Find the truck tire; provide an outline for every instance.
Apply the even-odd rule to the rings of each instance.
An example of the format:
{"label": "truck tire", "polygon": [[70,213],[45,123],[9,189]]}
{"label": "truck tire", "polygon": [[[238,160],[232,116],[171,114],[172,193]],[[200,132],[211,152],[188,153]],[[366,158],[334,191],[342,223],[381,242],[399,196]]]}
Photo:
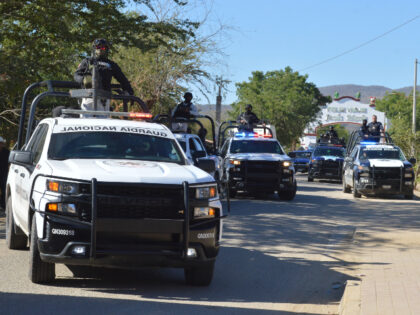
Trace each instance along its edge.
{"label": "truck tire", "polygon": [[38,238],[36,228],[36,220],[34,215],[32,222],[31,229],[30,254],[30,261],[29,276],[30,280],[34,283],[47,283],[53,281],[55,278],[55,263],[48,263],[41,260],[39,251],[38,246]]}
{"label": "truck tire", "polygon": [[297,187],[296,181],[295,180],[292,190],[280,191],[278,191],[278,195],[280,199],[280,200],[289,201],[293,200],[294,199],[296,195]]}
{"label": "truck tire", "polygon": [[342,183],[343,187],[342,191],[345,193],[350,193],[351,191],[350,187],[346,184],[345,177],[343,174],[342,179]]}
{"label": "truck tire", "polygon": [[406,199],[410,200],[414,198],[414,194],[407,194],[409,195],[404,195],[405,199]]}
{"label": "truck tire", "polygon": [[26,249],[28,240],[27,236],[21,230],[15,223],[14,221],[12,207],[12,201],[10,195],[7,200],[6,207],[6,244],[9,249]]}
{"label": "truck tire", "polygon": [[230,187],[229,192],[229,197],[231,198],[235,198],[237,191],[235,189],[231,189]]}
{"label": "truck tire", "polygon": [[314,181],[313,177],[311,177],[308,173],[308,182],[313,182]]}
{"label": "truck tire", "polygon": [[358,191],[356,186],[356,182],[353,178],[353,197],[356,198],[361,198],[361,194]]}
{"label": "truck tire", "polygon": [[206,286],[210,285],[211,282],[213,277],[214,267],[214,262],[207,264],[203,266],[186,267],[184,270],[185,280],[188,285],[199,286]]}

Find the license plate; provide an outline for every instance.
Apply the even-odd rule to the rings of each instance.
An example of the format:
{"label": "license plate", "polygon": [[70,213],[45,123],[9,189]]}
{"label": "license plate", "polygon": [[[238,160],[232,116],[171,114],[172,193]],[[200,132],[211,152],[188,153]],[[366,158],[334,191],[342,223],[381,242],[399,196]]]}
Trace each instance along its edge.
{"label": "license plate", "polygon": [[383,185],[383,187],[382,185],[383,189],[391,189],[391,185]]}
{"label": "license plate", "polygon": [[334,174],[330,173],[326,173],[326,176],[332,176]]}

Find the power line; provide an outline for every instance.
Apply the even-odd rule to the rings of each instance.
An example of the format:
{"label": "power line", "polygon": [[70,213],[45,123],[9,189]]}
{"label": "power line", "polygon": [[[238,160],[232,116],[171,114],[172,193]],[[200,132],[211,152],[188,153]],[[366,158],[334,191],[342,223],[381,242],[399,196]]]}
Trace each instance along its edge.
{"label": "power line", "polygon": [[420,17],[420,15],[418,15],[414,17],[395,27],[389,30],[382,34],[360,44],[333,57],[331,57],[320,62],[316,63],[312,65],[299,70],[297,71],[302,71],[315,67],[333,60],[356,50],[381,38],[398,29],[410,23]]}

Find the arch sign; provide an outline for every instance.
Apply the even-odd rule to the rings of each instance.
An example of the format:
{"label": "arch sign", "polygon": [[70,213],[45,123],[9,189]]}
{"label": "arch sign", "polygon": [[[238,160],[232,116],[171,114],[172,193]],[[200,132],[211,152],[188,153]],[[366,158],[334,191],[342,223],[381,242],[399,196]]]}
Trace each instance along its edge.
{"label": "arch sign", "polygon": [[344,96],[339,98],[335,98],[332,102],[323,106],[317,116],[315,121],[310,123],[304,131],[304,135],[301,139],[301,146],[307,149],[315,145],[316,143],[316,129],[321,126],[338,124],[349,125],[361,125],[363,120],[366,119],[370,122],[373,115],[376,115],[378,120],[383,123],[385,130],[388,125],[388,120],[387,120],[384,112],[381,112],[375,109],[374,101],[369,104],[361,103],[359,99],[348,96]]}

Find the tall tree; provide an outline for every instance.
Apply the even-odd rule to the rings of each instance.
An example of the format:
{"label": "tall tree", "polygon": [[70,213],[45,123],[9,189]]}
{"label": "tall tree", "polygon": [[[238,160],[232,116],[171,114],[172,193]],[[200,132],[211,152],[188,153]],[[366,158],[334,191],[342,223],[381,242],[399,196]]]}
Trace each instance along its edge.
{"label": "tall tree", "polygon": [[[187,36],[192,37],[197,24],[185,19],[178,19],[169,23],[162,21],[151,21],[146,15],[139,13],[127,14],[127,4],[134,3],[148,11],[152,4],[151,0],[70,0],[66,1],[54,0],[33,0],[23,1],[7,0],[0,3],[0,113],[7,116],[0,116],[0,132],[7,132],[10,127],[2,117],[12,121],[16,121],[15,116],[8,114],[19,105],[24,90],[30,83],[47,79],[64,80],[72,80],[72,76],[78,61],[89,52],[92,40],[97,37],[106,38],[113,43],[115,48],[129,46],[138,48],[144,51],[163,45],[167,45],[166,37],[172,38],[182,42]],[[173,0],[176,5],[182,6],[184,2]]]}
{"label": "tall tree", "polygon": [[[406,96],[404,93],[398,92],[393,92],[385,95],[383,98],[376,101],[376,109],[385,112],[385,114],[390,121],[390,127],[388,131],[391,135],[394,142],[404,151],[407,156],[415,156],[418,162],[416,167],[417,181],[418,183],[420,180],[420,112],[418,109],[416,115],[416,127],[417,133],[413,136],[412,129],[412,105],[413,95]],[[417,105],[420,101],[420,97],[417,95]]]}
{"label": "tall tree", "polygon": [[276,127],[277,135],[279,140],[282,144],[287,146],[298,140],[308,123],[314,120],[321,106],[332,100],[322,95],[316,86],[312,83],[307,81],[307,75],[301,75],[297,72],[293,71],[289,66],[283,70],[271,71],[264,73],[259,71],[253,72],[248,82],[242,82],[237,84],[237,93],[239,101],[233,105],[232,117],[236,118],[236,115],[243,109],[245,104],[249,103],[253,105],[254,110],[260,119],[267,120]]}

